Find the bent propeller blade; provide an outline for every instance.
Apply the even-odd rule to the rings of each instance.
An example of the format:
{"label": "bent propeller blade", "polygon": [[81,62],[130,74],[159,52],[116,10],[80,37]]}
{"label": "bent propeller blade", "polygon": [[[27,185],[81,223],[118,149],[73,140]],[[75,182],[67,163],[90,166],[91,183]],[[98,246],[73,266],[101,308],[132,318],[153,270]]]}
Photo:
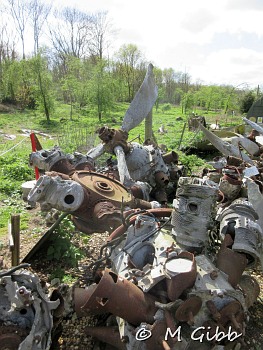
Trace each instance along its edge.
{"label": "bent propeller blade", "polygon": [[217,136],[213,133],[208,130],[202,125],[199,123],[200,128],[203,132],[205,136],[214,146],[216,148],[224,155],[227,156],[233,156],[241,159],[246,162],[250,164],[254,164],[253,162],[248,155],[241,151],[236,147],[225,141],[224,141]]}
{"label": "bent propeller blade", "polygon": [[153,71],[153,65],[149,64],[146,75],[142,84],[131,103],[124,117],[122,125],[122,130],[129,132],[132,129],[141,123],[142,121],[147,115],[151,110],[157,98],[158,94],[158,90],[156,85],[154,76]]}
{"label": "bent propeller blade", "polygon": [[249,125],[254,129],[259,132],[259,133],[263,135],[263,128],[261,127],[256,123],[244,117],[245,118],[242,118],[243,121]]}

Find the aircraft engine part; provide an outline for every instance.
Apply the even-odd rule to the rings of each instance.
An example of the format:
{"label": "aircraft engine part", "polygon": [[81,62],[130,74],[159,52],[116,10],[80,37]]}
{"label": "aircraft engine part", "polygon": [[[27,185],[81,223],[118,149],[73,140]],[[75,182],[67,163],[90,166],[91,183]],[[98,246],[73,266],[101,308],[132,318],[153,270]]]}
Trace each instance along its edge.
{"label": "aircraft engine part", "polygon": [[[32,166],[34,166],[40,169],[45,171],[49,171],[55,163],[62,160],[66,160],[67,159],[65,154],[63,153],[59,147],[56,146],[49,150],[43,150],[43,149],[39,151],[33,152],[30,154],[29,163]],[[69,166],[71,167],[69,163],[68,161]]]}
{"label": "aircraft engine part", "polygon": [[111,129],[106,126],[100,128],[98,134],[99,134],[99,138],[104,142],[104,147],[106,151],[110,153],[115,154],[114,150],[116,146],[121,146],[126,154],[127,153],[128,153],[130,148],[129,144],[127,142],[128,137],[128,133],[122,130]]}
{"label": "aircraft engine part", "polygon": [[228,276],[228,282],[232,285],[230,286],[236,287],[239,282],[242,275],[247,265],[247,259],[245,254],[234,251],[230,248],[233,244],[233,240],[229,234],[226,234],[224,240],[221,245],[219,252],[218,252],[216,265],[221,271],[225,272]]}
{"label": "aircraft engine part", "polygon": [[[82,298],[83,305],[80,307],[82,316],[86,313],[91,313],[95,314],[103,312],[105,313],[109,312],[126,320],[133,325],[138,325],[142,322],[146,322],[153,323],[156,310],[155,303],[155,298],[148,294],[142,292],[142,290],[126,279],[121,278],[115,273],[109,269],[105,269],[98,284],[87,288],[88,297],[84,300]],[[92,288],[92,292],[89,294],[89,288]]]}
{"label": "aircraft engine part", "polygon": [[[246,320],[247,304],[244,297],[244,293],[239,289],[234,289],[227,280],[227,275],[221,271],[204,255],[196,255],[197,275],[194,287],[188,293],[190,299],[188,303],[185,307],[186,321],[196,327],[206,327],[214,325],[219,327],[226,332],[227,332],[229,326],[233,329],[240,331],[242,335],[244,331],[244,321]],[[202,306],[194,315],[195,308],[189,306],[193,297],[200,297]],[[193,299],[196,308],[198,305],[198,300]],[[184,304],[180,304],[180,308],[182,308]],[[188,300],[186,298],[185,304]]]}
{"label": "aircraft engine part", "polygon": [[170,278],[166,278],[168,298],[172,301],[174,301],[179,298],[182,293],[188,288],[192,287],[194,285],[197,273],[195,260],[194,255],[188,252],[181,252],[176,256],[167,260],[165,263],[165,270],[167,274]]}
{"label": "aircraft engine part", "polygon": [[[41,203],[46,209],[56,208],[55,209],[73,214],[72,220],[76,227],[81,231],[90,234],[94,232],[103,232],[106,230],[113,230],[121,224],[122,220],[121,207],[124,210],[128,208],[135,208],[150,209],[156,204],[133,197],[121,183],[104,175],[88,171],[76,171],[70,176],[54,172],[41,176],[34,187],[30,192],[28,196],[28,201]],[[145,193],[147,188],[141,187]]]}
{"label": "aircraft engine part", "polygon": [[165,164],[172,164],[170,163],[177,164],[178,162],[178,154],[176,152],[172,151],[168,153],[162,155],[163,161],[164,159]]}
{"label": "aircraft engine part", "polygon": [[[138,181],[148,182],[152,187],[156,187],[156,174],[160,172],[169,177],[169,170],[163,159],[159,149],[154,148],[152,145],[144,146],[134,142],[132,142],[130,152],[126,156],[126,163],[129,170],[130,175],[133,180]],[[164,184],[167,185],[166,180]]]}
{"label": "aircraft engine part", "polygon": [[[173,263],[177,256],[181,251],[180,247],[176,245],[172,236],[159,228],[160,223],[157,217],[161,215],[170,215],[167,209],[161,209],[149,210],[150,214],[154,211],[154,215],[149,216],[142,214],[135,216],[126,232],[126,240],[124,240],[115,248],[111,252],[112,269],[122,277],[134,281],[138,287],[147,292],[159,282],[167,278],[171,281],[170,293],[171,297],[182,290],[182,286],[186,285],[191,286],[194,282],[194,261],[191,253],[186,252],[182,253],[181,263],[185,263],[184,269],[190,268],[189,270],[177,269]],[[177,291],[172,291],[176,283]],[[187,261],[183,261],[186,257]]]}
{"label": "aircraft engine part", "polygon": [[40,170],[49,171],[54,171],[65,174],[70,174],[77,170],[87,170],[94,171],[95,167],[93,159],[88,156],[85,156],[80,153],[76,152],[72,155],[63,153],[59,147],[56,146],[50,150],[42,150],[30,153],[29,163],[31,166],[39,168]]}
{"label": "aircraft engine part", "polygon": [[219,184],[219,188],[222,193],[223,193],[224,197],[224,202],[230,202],[237,198],[240,192],[242,184],[242,180],[230,175],[224,174],[220,179]]}
{"label": "aircraft engine part", "polygon": [[178,188],[176,194],[176,198],[173,202],[174,209],[172,216],[173,233],[176,238],[176,242],[191,251],[197,250],[200,251],[205,245],[208,238],[207,231],[213,227],[214,222],[216,201],[218,194],[218,186],[211,181],[194,178],[181,177],[178,182]]}
{"label": "aircraft engine part", "polygon": [[[73,157],[70,157],[70,161],[76,171],[78,170],[93,171],[95,170],[95,164],[93,159],[92,158],[82,154],[78,152],[74,152],[73,155]],[[56,170],[54,171],[60,172],[62,172],[58,170]]]}
{"label": "aircraft engine part", "polygon": [[149,64],[144,80],[142,84],[136,94],[124,116],[122,125],[122,129],[128,132],[135,127],[141,123],[151,110],[158,96],[158,90],[153,72],[153,65]]}
{"label": "aircraft engine part", "polygon": [[240,288],[241,288],[245,298],[245,301],[247,308],[250,308],[256,301],[260,293],[260,288],[258,283],[256,279],[249,275],[246,274],[242,275],[240,280],[239,283]]}
{"label": "aircraft engine part", "polygon": [[241,253],[246,254],[248,266],[250,266],[254,264],[260,256],[260,249],[262,242],[262,231],[260,225],[255,221],[258,219],[258,215],[253,208],[251,203],[245,198],[239,198],[232,202],[227,208],[219,210],[217,221],[218,219],[220,222],[220,234],[223,240],[228,233],[233,240],[233,244],[230,247],[233,251]]}
{"label": "aircraft engine part", "polygon": [[47,209],[55,208],[55,209],[67,212],[74,212],[78,210],[86,199],[87,202],[88,197],[83,188],[80,184],[71,180],[64,180],[59,176],[53,176],[43,175],[38,179],[34,188],[30,192],[28,196],[28,202],[38,202],[45,206]]}
{"label": "aircraft engine part", "polygon": [[60,300],[51,301],[41,286],[39,278],[30,272],[18,266],[8,271],[0,272],[0,348],[14,350],[46,350],[50,349],[51,343],[51,333],[53,325],[53,319],[52,312],[60,305]]}

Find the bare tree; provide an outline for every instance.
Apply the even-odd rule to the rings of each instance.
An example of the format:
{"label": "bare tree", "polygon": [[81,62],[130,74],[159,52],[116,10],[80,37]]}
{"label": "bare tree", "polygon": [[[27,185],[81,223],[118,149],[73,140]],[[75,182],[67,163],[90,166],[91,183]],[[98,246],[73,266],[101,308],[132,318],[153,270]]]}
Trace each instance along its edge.
{"label": "bare tree", "polygon": [[6,22],[0,16],[0,66],[3,61],[8,60],[10,61],[15,59],[16,57],[17,59],[17,54],[15,50],[16,41],[15,37],[11,35],[11,34],[8,30],[8,26]]}
{"label": "bare tree", "polygon": [[24,60],[25,58],[25,33],[28,16],[28,3],[27,1],[19,0],[7,0],[10,7],[10,12],[14,21],[15,26],[16,30],[18,33],[21,40],[22,46],[22,56]]}
{"label": "bare tree", "polygon": [[91,30],[92,20],[91,16],[74,8],[67,7],[60,11],[56,10],[54,14],[56,21],[56,27],[50,27],[49,31],[52,43],[57,54],[61,58],[66,55],[71,55],[80,58],[85,57],[89,53],[88,46],[91,39]]}
{"label": "bare tree", "polygon": [[99,12],[97,13],[92,15],[92,24],[91,31],[92,35],[89,47],[90,54],[94,57],[98,57],[100,59],[104,58],[103,57],[104,51],[109,48],[110,42],[109,37],[114,33],[111,22],[108,20],[107,16],[107,12]]}
{"label": "bare tree", "polygon": [[178,81],[181,88],[185,93],[188,92],[190,85],[191,81],[191,77],[190,74],[185,71],[186,72],[181,72],[180,76],[179,81]]}
{"label": "bare tree", "polygon": [[39,49],[39,40],[42,33],[43,27],[51,10],[52,6],[51,4],[46,4],[40,0],[31,0],[29,3],[29,14],[31,22],[33,27],[34,43],[34,52],[35,56],[38,53]]}

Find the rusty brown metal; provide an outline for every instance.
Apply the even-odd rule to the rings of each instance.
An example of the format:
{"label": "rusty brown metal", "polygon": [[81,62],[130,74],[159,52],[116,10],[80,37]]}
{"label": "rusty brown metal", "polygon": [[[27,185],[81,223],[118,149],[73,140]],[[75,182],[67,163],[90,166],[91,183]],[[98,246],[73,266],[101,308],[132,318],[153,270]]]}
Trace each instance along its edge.
{"label": "rusty brown metal", "polygon": [[102,342],[112,345],[115,348],[120,350],[124,350],[127,348],[126,347],[125,343],[121,341],[118,327],[116,326],[113,326],[109,327],[85,327],[84,332],[84,333],[97,339]]}
{"label": "rusty brown metal", "polygon": [[239,286],[240,286],[243,292],[245,299],[245,301],[247,308],[250,308],[256,301],[260,293],[260,287],[256,279],[253,277],[249,275],[242,275],[242,276],[239,282]]}
{"label": "rusty brown metal", "polygon": [[[73,295],[74,305],[74,309],[78,317],[82,317],[86,315],[86,313],[84,309],[83,310],[83,306],[86,300],[88,300],[92,294],[96,289],[97,288],[97,284],[95,283],[93,284],[92,284],[86,288],[74,288]],[[104,310],[99,304],[97,305],[96,314],[100,314],[104,313]]]}
{"label": "rusty brown metal", "polygon": [[131,192],[135,198],[142,199],[144,198],[142,190],[139,186],[133,185],[135,186],[133,186],[130,188]]}
{"label": "rusty brown metal", "polygon": [[236,316],[238,314],[240,318],[240,312],[242,311],[242,307],[240,303],[237,301],[233,301],[231,302],[220,310],[220,316],[221,314],[220,320],[220,324],[224,326],[224,327],[228,324],[230,323],[233,327],[233,328],[237,330],[241,330],[242,329],[242,325],[237,321]]}
{"label": "rusty brown metal", "polygon": [[112,231],[116,229],[121,223],[121,206],[124,204],[128,205],[133,202],[133,197],[121,183],[115,180],[111,179],[104,175],[87,171],[78,171],[73,173],[72,179],[80,184],[84,189],[85,193],[85,197],[80,207],[72,213],[73,215],[72,220],[77,228],[81,231],[90,234],[94,232],[105,232],[105,229]]}
{"label": "rusty brown metal", "polygon": [[0,327],[0,350],[16,350],[18,349],[20,344],[26,337],[28,335],[28,331],[17,326],[5,326],[1,324]]}
{"label": "rusty brown metal", "polygon": [[69,162],[69,160],[65,157],[66,158],[62,158],[56,162],[50,167],[49,171],[52,172],[52,171],[61,173],[66,174],[71,174],[75,170],[73,165]]}
{"label": "rusty brown metal", "polygon": [[193,254],[185,251],[180,253],[179,255],[170,259],[168,258],[165,264],[165,269],[167,274],[172,278],[166,279],[167,289],[168,296],[170,300],[174,301],[179,298],[185,289],[192,287],[194,285],[197,273],[196,262]]}
{"label": "rusty brown metal", "polygon": [[245,254],[239,253],[234,251],[227,247],[233,244],[233,240],[229,234],[227,234],[224,240],[221,245],[220,249],[217,256],[216,266],[222,271],[228,275],[228,281],[234,288],[238,284],[243,273],[247,265],[247,259]]}
{"label": "rusty brown metal", "polygon": [[169,178],[168,175],[161,171],[160,171],[155,174],[155,180],[158,188],[159,185],[160,187],[167,186],[169,182]]}
{"label": "rusty brown metal", "polygon": [[243,161],[242,159],[232,156],[228,156],[227,159],[227,165],[229,166],[233,166],[237,167],[242,165]]}
{"label": "rusty brown metal", "polygon": [[19,335],[12,333],[14,334],[10,334],[10,333],[8,334],[4,334],[0,335],[0,350],[17,350],[19,347],[20,342],[21,344],[21,339]]}
{"label": "rusty brown metal", "polygon": [[101,128],[100,128],[98,134],[99,132],[99,138],[104,142],[106,150],[110,153],[114,153],[114,148],[117,146],[121,146],[126,154],[130,150],[130,146],[127,142],[128,137],[128,133],[126,131],[114,129],[111,129],[106,126],[105,126]]}
{"label": "rusty brown metal", "polygon": [[165,320],[158,320],[154,322],[150,329],[151,333],[151,337],[150,338],[146,340],[145,345],[146,343],[146,349],[149,350],[155,349],[158,350],[163,350],[164,348],[162,342],[164,340],[164,336],[166,332],[167,326]]}
{"label": "rusty brown metal", "polygon": [[201,308],[202,304],[202,300],[200,297],[196,296],[191,296],[185,301],[180,305],[175,314],[175,318],[179,321],[182,322],[186,322],[191,325],[195,324],[194,323],[194,316],[198,313]]}
{"label": "rusty brown metal", "polygon": [[179,157],[177,153],[174,151],[172,151],[163,155],[162,156],[163,159],[166,164],[170,164],[173,163],[177,164],[178,162],[178,157]]}
{"label": "rusty brown metal", "polygon": [[216,322],[220,320],[221,316],[221,315],[217,309],[213,301],[212,300],[208,300],[207,302],[206,300],[206,305],[211,314],[214,321],[216,321]]}
{"label": "rusty brown metal", "polygon": [[[155,298],[148,294],[143,292],[131,282],[125,279],[121,278],[111,270],[105,269],[103,272],[102,277],[96,287],[92,286],[93,290],[84,302],[82,308],[84,313],[95,314],[103,309],[105,313],[109,312],[126,320],[131,324],[138,325],[142,322],[153,323],[154,319],[153,317],[156,311],[155,302]],[[91,292],[87,288],[87,293]],[[77,302],[78,306],[79,302]]]}
{"label": "rusty brown metal", "polygon": [[90,197],[93,196],[90,200],[90,206],[98,200],[109,200],[113,203],[117,204],[122,203],[129,203],[131,200],[131,195],[123,185],[119,182],[115,180],[111,179],[104,175],[93,172],[82,171],[78,171],[73,174],[72,179],[80,184],[86,189],[90,192]]}

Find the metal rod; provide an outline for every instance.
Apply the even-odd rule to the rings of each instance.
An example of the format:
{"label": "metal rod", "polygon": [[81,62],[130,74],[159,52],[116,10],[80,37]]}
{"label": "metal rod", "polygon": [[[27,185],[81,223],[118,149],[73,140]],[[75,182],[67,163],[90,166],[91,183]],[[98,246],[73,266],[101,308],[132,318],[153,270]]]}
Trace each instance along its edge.
{"label": "metal rod", "polygon": [[182,141],[186,126],[186,123],[184,123],[183,129],[181,135],[178,148],[180,151],[180,148]]}

